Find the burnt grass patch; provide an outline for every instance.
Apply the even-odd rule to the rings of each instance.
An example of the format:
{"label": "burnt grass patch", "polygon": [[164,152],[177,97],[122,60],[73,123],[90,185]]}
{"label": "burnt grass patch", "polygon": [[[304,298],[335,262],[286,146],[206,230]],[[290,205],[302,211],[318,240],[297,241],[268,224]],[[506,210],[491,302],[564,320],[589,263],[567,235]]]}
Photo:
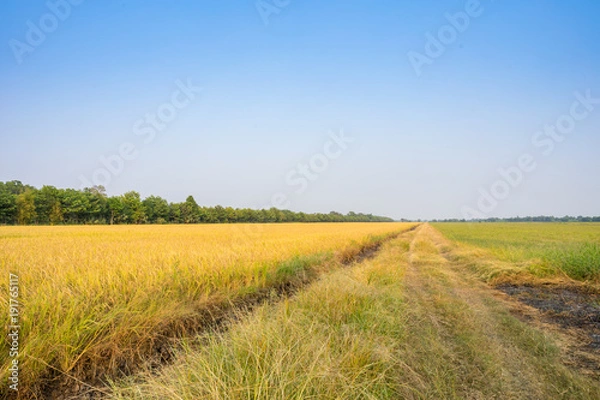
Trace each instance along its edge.
{"label": "burnt grass patch", "polygon": [[573,364],[594,376],[600,377],[600,293],[583,286],[568,286],[556,284],[535,285],[503,283],[494,287],[501,291],[522,303],[539,310],[542,321],[559,327],[562,331],[567,333],[574,339],[569,347],[570,356],[573,360]]}

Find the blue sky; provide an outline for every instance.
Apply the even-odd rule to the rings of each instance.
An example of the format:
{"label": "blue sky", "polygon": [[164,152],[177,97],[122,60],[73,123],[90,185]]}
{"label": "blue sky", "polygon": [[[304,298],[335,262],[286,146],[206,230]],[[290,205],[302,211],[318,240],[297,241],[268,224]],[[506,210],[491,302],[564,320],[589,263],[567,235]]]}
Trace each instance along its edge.
{"label": "blue sky", "polygon": [[[180,202],[191,193],[200,204],[258,208],[271,205],[275,193],[284,193],[289,209],[313,212],[346,211],[368,212],[400,218],[439,218],[464,216],[469,209],[487,216],[536,215],[600,215],[599,103],[589,111],[547,155],[531,141],[536,133],[569,113],[578,93],[600,98],[600,3],[593,1],[390,1],[253,1],[84,1],[74,6],[66,0],[28,1],[7,0],[0,5],[0,181],[17,179],[35,186],[81,187],[81,175],[93,183],[94,173],[106,167],[98,160],[115,156],[123,144],[135,145],[135,156],[110,172],[107,187],[109,195],[134,190]],[[180,83],[203,88],[148,143],[135,133],[135,124],[169,104]],[[297,164],[317,165],[331,134],[342,132],[353,141],[340,154],[306,178]],[[426,55],[429,32],[445,50],[416,73],[408,54]],[[514,167],[522,155],[530,155],[537,166],[511,183],[497,171]],[[467,15],[470,21],[459,29],[450,25],[448,16]],[[31,43],[32,30],[39,29],[46,38]],[[306,179],[305,191],[289,182]],[[452,31],[443,44],[438,35]]]}

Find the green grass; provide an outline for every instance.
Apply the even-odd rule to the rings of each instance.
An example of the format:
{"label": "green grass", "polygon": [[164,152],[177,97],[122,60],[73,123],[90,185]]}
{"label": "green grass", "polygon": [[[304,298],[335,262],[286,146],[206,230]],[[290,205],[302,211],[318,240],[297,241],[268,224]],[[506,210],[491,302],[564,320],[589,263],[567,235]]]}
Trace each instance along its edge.
{"label": "green grass", "polygon": [[600,223],[441,223],[433,225],[447,237],[454,241],[468,244],[485,249],[500,260],[512,263],[526,265],[527,270],[535,275],[544,277],[564,274],[575,280],[582,280],[600,281]]}
{"label": "green grass", "polygon": [[598,279],[600,274],[600,244],[596,243],[582,243],[580,244],[570,245],[563,248],[556,248],[548,250],[546,254],[543,255],[543,259],[550,265],[554,265],[569,276],[575,279],[581,280],[592,279]]}

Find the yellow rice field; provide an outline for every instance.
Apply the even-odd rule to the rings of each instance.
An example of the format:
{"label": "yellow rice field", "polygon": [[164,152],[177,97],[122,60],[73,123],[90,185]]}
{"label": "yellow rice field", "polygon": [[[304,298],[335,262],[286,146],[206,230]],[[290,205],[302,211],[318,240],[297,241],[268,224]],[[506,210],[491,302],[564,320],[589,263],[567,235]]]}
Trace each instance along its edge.
{"label": "yellow rice field", "polygon": [[[20,310],[19,360],[21,369],[19,377],[21,387],[40,383],[45,379],[66,374],[93,376],[96,372],[87,370],[96,367],[108,371],[124,371],[123,360],[141,356],[157,338],[156,334],[180,327],[215,305],[238,300],[257,292],[284,283],[296,276],[357,254],[361,248],[391,233],[408,229],[415,224],[403,223],[355,223],[349,224],[322,223],[312,224],[117,226],[0,227],[0,269],[6,282],[1,285],[0,301],[8,309],[9,296],[8,285],[10,273],[18,275]],[[7,351],[0,353],[1,379],[6,381],[9,359]]]}

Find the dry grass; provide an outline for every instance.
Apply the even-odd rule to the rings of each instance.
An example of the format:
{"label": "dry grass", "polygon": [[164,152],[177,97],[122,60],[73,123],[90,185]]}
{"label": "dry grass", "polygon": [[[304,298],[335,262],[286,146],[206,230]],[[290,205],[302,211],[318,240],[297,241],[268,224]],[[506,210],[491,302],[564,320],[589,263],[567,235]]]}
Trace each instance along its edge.
{"label": "dry grass", "polygon": [[562,366],[557,347],[552,337],[513,318],[506,304],[492,295],[492,291],[462,265],[447,258],[455,248],[433,229],[426,225],[413,232],[409,232],[383,245],[377,257],[348,269],[333,271],[289,301],[263,307],[233,326],[226,332],[208,332],[195,340],[185,341],[174,364],[158,372],[149,371],[114,384],[114,399],[474,399],[510,398],[527,399],[600,399],[600,384]]}
{"label": "dry grass", "polygon": [[[411,224],[395,224],[358,223],[354,224],[276,224],[254,225],[135,226],[23,227],[0,227],[0,269],[8,281],[9,272],[18,273],[20,281],[20,298],[24,304],[21,317],[20,395],[25,396],[29,389],[36,390],[49,377],[66,373],[88,381],[105,373],[123,372],[132,366],[127,361],[142,359],[163,335],[175,335],[187,331],[190,324],[201,324],[211,310],[295,279],[300,275],[314,273],[331,266],[336,259],[347,258],[391,232],[407,229]],[[0,353],[0,380],[7,381],[8,351]],[[0,299],[6,307],[8,294],[3,284]]]}

